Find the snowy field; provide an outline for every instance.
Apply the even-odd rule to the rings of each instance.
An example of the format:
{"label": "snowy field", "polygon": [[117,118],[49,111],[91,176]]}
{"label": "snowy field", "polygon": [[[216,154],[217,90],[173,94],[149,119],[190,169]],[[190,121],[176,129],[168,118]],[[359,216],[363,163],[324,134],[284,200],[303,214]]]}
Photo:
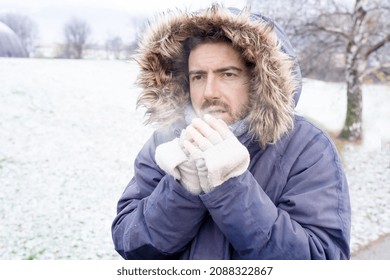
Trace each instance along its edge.
{"label": "snowy field", "polygon": [[[115,214],[116,203],[124,188],[132,176],[134,158],[152,130],[143,126],[143,113],[134,109],[138,90],[133,85],[137,71],[132,63],[120,61],[88,61],[19,59],[0,59],[0,259],[120,259],[113,248],[110,227]],[[370,242],[390,232],[390,131],[388,123],[390,116],[390,87],[382,85],[366,85],[364,89],[364,127],[366,135],[362,145],[339,145],[350,185],[353,214],[351,249],[355,252]],[[339,130],[343,124],[346,98],[344,85],[305,80],[304,89],[297,111],[306,116],[331,132]]]}

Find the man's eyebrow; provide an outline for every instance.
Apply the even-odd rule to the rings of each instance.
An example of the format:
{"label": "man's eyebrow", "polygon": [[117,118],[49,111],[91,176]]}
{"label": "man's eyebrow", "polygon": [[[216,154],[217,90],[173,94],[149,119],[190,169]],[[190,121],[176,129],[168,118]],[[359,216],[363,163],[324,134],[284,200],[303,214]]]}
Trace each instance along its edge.
{"label": "man's eyebrow", "polygon": [[[230,70],[241,72],[244,70],[240,68],[235,66],[229,66],[225,67],[219,68],[213,71],[215,73],[222,73],[228,71],[232,71]],[[193,71],[189,71],[188,75],[204,74],[208,73],[206,71],[202,70],[191,70]]]}
{"label": "man's eyebrow", "polygon": [[190,75],[205,74],[206,72],[207,71],[199,70],[192,70],[194,71],[189,71],[188,75],[190,76]]}
{"label": "man's eyebrow", "polygon": [[212,72],[218,73],[222,73],[228,71],[234,70],[235,71],[241,72],[244,70],[240,68],[235,66],[226,66],[228,67],[223,67],[215,70]]}

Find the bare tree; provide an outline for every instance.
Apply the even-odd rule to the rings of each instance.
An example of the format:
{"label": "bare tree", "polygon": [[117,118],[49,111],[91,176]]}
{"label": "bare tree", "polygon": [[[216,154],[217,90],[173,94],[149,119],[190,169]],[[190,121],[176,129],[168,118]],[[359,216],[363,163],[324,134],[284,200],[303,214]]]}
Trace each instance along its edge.
{"label": "bare tree", "polygon": [[87,45],[88,38],[91,34],[91,28],[87,22],[77,18],[73,18],[67,22],[64,27],[65,46],[64,55],[67,58],[83,59],[83,53]]}
{"label": "bare tree", "polygon": [[341,138],[353,141],[362,139],[363,134],[362,127],[362,89],[363,79],[369,74],[386,68],[390,68],[390,54],[381,52],[390,41],[390,24],[388,19],[390,18],[390,2],[385,6],[377,0],[356,0],[355,4],[351,12],[333,0],[329,2],[332,5],[333,13],[347,18],[346,24],[343,26],[334,25],[332,19],[332,13],[325,13],[321,16],[322,20],[313,25],[320,31],[339,36],[343,41],[345,45],[345,77],[347,85],[347,110],[346,119],[342,130],[340,134]]}
{"label": "bare tree", "polygon": [[[286,4],[286,0],[272,0],[258,1],[248,0],[248,4],[252,5],[252,11],[262,14],[274,20],[283,27],[292,43],[299,59],[302,73],[305,77],[310,77],[318,79],[339,81],[343,80],[343,67],[345,66],[338,61],[339,55],[344,53],[344,46],[342,41],[336,36],[330,36],[308,27],[308,22],[315,21],[326,8],[324,1],[310,0],[297,0],[288,2],[288,9],[285,8]],[[338,23],[342,20],[338,18]]]}
{"label": "bare tree", "polygon": [[[318,62],[320,57],[325,53],[330,63],[338,63],[343,66],[347,85],[347,111],[345,123],[339,137],[353,142],[362,138],[362,86],[364,77],[370,74],[390,67],[390,54],[385,51],[390,41],[390,3],[382,4],[380,0],[356,0],[353,6],[348,7],[336,0],[324,0],[320,1],[296,1],[290,6],[301,7],[292,13],[289,6],[290,16],[285,14],[280,18],[283,25],[287,27],[293,40],[299,40],[304,45],[309,41],[317,46],[318,52],[313,52],[314,48],[306,49],[305,56],[316,57],[314,61]],[[302,46],[296,42],[295,46]]]}
{"label": "bare tree", "polygon": [[19,38],[22,45],[27,52],[28,56],[32,56],[35,50],[38,33],[38,28],[36,23],[32,19],[27,16],[19,14],[11,13],[0,15],[0,21],[4,23],[12,29]]}
{"label": "bare tree", "polygon": [[115,59],[119,59],[122,51],[123,51],[124,47],[124,44],[122,38],[118,36],[113,36],[115,37],[111,37],[106,40],[105,45],[106,52],[108,56],[112,55]]}

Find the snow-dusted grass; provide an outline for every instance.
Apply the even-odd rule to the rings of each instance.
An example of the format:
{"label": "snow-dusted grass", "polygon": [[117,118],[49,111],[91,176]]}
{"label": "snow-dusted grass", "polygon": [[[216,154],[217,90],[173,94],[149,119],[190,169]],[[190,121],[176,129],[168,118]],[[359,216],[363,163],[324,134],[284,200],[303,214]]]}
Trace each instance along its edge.
{"label": "snow-dusted grass", "polygon": [[[0,59],[0,259],[120,259],[113,248],[110,229],[118,199],[133,173],[133,160],[140,149],[152,130],[143,126],[143,113],[134,109],[138,91],[133,84],[137,71],[132,63],[120,61],[92,61],[13,59]],[[369,85],[364,87],[365,124],[366,138],[362,145],[340,145],[350,185],[353,213],[353,227],[351,247],[353,252],[379,236],[390,231],[390,137],[386,122],[389,118],[390,91],[388,86]],[[303,93],[297,111],[313,120],[332,132],[340,129],[344,118],[345,94],[345,85],[305,80]]]}

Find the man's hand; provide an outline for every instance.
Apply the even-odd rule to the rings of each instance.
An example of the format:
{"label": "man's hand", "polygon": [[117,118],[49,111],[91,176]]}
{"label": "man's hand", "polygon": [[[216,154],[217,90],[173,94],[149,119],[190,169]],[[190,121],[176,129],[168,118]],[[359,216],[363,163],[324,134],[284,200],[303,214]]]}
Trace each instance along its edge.
{"label": "man's hand", "polygon": [[189,159],[183,150],[180,145],[180,140],[176,138],[169,142],[161,144],[156,148],[155,157],[156,162],[160,168],[180,182],[181,185],[193,194],[198,195],[202,191],[199,180],[198,176],[198,172],[194,161]]}
{"label": "man's hand", "polygon": [[250,159],[247,149],[243,146],[229,129],[225,122],[210,115],[205,115],[203,120],[196,118],[186,129],[186,136],[183,145],[190,155],[190,157],[196,161],[200,183],[203,190],[207,192],[231,178],[239,176],[248,168]]}

